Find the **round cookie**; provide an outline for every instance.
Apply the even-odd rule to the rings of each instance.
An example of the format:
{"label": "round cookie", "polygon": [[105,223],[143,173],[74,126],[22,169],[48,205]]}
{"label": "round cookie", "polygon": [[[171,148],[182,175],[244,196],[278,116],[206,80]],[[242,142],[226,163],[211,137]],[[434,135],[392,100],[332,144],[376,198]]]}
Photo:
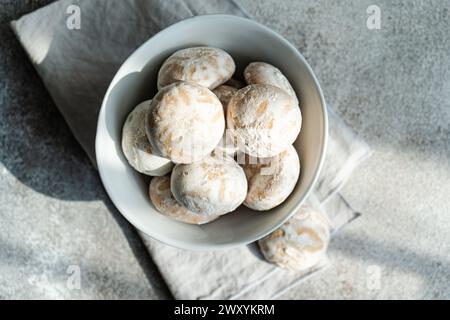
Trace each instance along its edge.
{"label": "round cookie", "polygon": [[227,129],[222,138],[211,154],[214,157],[219,158],[223,158],[223,159],[231,157],[232,158],[235,156],[238,150],[236,145],[228,131]]}
{"label": "round cookie", "polygon": [[270,157],[278,154],[284,150],[295,141],[300,131],[302,118],[299,106],[285,91],[275,86],[263,84],[247,85],[234,94],[227,107],[227,125],[240,151],[255,157]]}
{"label": "round cookie", "polygon": [[244,205],[252,209],[260,211],[268,210],[273,208],[284,202],[294,189],[300,174],[300,164],[298,155],[294,147],[291,145],[284,151],[274,157],[266,158],[256,158],[245,155],[245,162],[243,166],[248,182],[248,192],[245,200]]}
{"label": "round cookie", "polygon": [[210,222],[218,218],[218,215],[210,214],[212,215],[200,214],[190,211],[178,203],[173,196],[170,189],[170,176],[163,176],[161,177],[154,177],[151,181],[149,187],[149,195],[152,202],[156,209],[162,214],[179,221],[191,224],[202,224]]}
{"label": "round cookie", "polygon": [[212,89],[224,83],[231,78],[235,70],[235,64],[231,56],[223,50],[211,47],[193,47],[177,51],[166,60],[161,67],[158,74],[157,87],[160,89],[168,85],[177,81],[184,81],[193,82],[205,87]]}
{"label": "round cookie", "polygon": [[122,141],[121,139],[122,150],[127,160],[132,167],[139,172],[147,175],[156,176],[166,175],[173,168],[173,163],[168,159],[156,155],[152,153],[152,149],[145,132],[145,119],[150,106],[151,100],[147,100],[137,105],[129,114],[124,124],[122,131]]}
{"label": "round cookie", "polygon": [[267,236],[258,241],[261,252],[268,261],[283,268],[295,271],[301,271],[312,267],[318,264],[325,256],[330,237],[329,219],[323,214],[308,207],[302,207],[295,215],[278,229]]}
{"label": "round cookie", "polygon": [[220,141],[224,132],[225,124],[223,108],[219,100],[209,89],[193,83],[183,82],[177,82],[160,90],[153,100],[147,116],[146,127],[147,136],[155,152],[177,163],[191,163],[201,159],[212,151]]}
{"label": "round cookie", "polygon": [[215,214],[222,215],[235,210],[245,199],[247,191],[247,181],[243,169],[232,159],[219,159],[211,157],[207,157],[201,161],[190,164],[179,164],[174,167],[171,178],[171,189],[174,196],[177,201],[191,211],[206,214]]}
{"label": "round cookie", "polygon": [[214,89],[213,92],[218,98],[222,104],[225,111],[226,111],[227,106],[232,97],[238,90],[237,88],[227,85],[220,85],[220,86]]}
{"label": "round cookie", "polygon": [[296,94],[288,80],[280,70],[274,66],[270,64],[262,62],[253,62],[246,67],[244,71],[244,78],[248,84],[267,84],[275,86],[284,90],[292,97],[293,97],[297,104],[299,103]]}

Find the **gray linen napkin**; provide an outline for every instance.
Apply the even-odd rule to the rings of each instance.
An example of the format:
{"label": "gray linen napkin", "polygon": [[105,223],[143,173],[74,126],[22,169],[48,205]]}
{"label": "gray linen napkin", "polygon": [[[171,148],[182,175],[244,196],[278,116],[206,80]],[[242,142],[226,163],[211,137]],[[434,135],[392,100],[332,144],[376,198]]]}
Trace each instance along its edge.
{"label": "gray linen napkin", "polygon": [[[95,165],[94,142],[98,112],[105,92],[111,80],[123,61],[143,42],[162,29],[180,20],[199,14],[224,13],[249,17],[244,9],[231,0],[104,0],[86,1],[61,0],[11,22],[13,29],[72,131]],[[304,272],[291,272],[277,268],[261,259],[254,244],[235,249],[215,252],[190,252],[169,247],[141,234],[148,249],[175,298],[182,299],[192,299],[275,298],[325,266],[326,262]],[[352,132],[329,107],[330,132],[329,144],[324,167],[315,190],[308,200],[309,204],[326,213],[330,217],[334,233],[358,215],[337,192],[356,166],[370,154],[370,148]],[[79,28],[72,22],[79,9]]]}

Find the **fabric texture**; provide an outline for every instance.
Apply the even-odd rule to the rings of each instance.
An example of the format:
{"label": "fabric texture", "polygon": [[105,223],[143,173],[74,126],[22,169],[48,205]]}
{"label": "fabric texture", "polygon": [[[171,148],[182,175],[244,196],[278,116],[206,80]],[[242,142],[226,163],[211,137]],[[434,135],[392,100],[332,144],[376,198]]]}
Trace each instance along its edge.
{"label": "fabric texture", "polygon": [[[245,10],[231,0],[113,0],[77,1],[61,0],[11,22],[13,29],[67,123],[95,166],[95,151],[94,146],[97,118],[103,97],[112,78],[122,63],[137,47],[159,31],[176,22],[194,15],[218,13],[223,13],[249,17]],[[327,265],[326,261],[313,269],[302,272],[291,272],[277,268],[261,259],[255,244],[231,250],[211,252],[190,252],[169,247],[141,234],[148,249],[175,298],[182,299],[246,299],[275,298]],[[329,107],[329,143],[324,166],[313,194],[308,199],[309,204],[326,213],[332,222],[333,234],[358,216],[338,192],[356,166],[371,153],[366,143],[357,137]],[[71,29],[67,20],[76,13],[78,7],[80,28]]]}

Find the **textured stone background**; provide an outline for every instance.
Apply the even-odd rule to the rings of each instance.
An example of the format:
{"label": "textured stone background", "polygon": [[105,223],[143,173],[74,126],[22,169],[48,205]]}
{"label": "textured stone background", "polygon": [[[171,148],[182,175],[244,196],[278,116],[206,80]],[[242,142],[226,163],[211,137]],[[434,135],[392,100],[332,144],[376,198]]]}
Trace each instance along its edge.
{"label": "textured stone background", "polygon": [[[1,1],[0,14],[0,114],[0,298],[15,298],[48,299],[71,298],[80,299],[97,298],[144,299],[170,296],[163,281],[158,278],[158,274],[140,239],[129,224],[119,215],[112,215],[107,208],[111,205],[103,189],[97,173],[66,125],[9,26],[10,21],[51,1]],[[81,290],[68,290],[67,282],[70,278],[71,265],[79,266],[81,273]]]}
{"label": "textured stone background", "polygon": [[[367,140],[375,152],[369,160],[356,170],[343,192],[348,201],[365,215],[343,230],[330,246],[331,267],[286,294],[284,298],[450,298],[450,1],[348,1],[344,2],[279,0],[238,0],[256,19],[284,35],[300,49],[314,69],[324,89],[326,99],[353,129]],[[0,1],[0,172],[0,298],[165,298],[170,296],[140,242],[126,222],[119,216],[111,215],[107,209],[110,205],[95,172],[62,119],[9,27],[8,22],[51,1]],[[67,268],[71,265],[79,265],[82,273],[82,290],[67,290]],[[366,29],[367,7],[376,3],[381,9],[381,30]]]}

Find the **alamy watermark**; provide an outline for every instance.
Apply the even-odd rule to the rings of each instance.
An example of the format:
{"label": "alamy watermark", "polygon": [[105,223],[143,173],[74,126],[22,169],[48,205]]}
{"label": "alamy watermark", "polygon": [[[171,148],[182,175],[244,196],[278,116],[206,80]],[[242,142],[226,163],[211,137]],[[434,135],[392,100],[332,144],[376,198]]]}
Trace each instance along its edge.
{"label": "alamy watermark", "polygon": [[66,10],[66,13],[69,15],[66,20],[66,27],[70,30],[77,30],[81,29],[81,10],[79,6],[77,5],[69,5]]}
{"label": "alamy watermark", "polygon": [[67,268],[66,273],[68,277],[66,281],[66,285],[69,290],[77,290],[81,289],[81,268],[77,265],[71,265]]}
{"label": "alamy watermark", "polygon": [[366,280],[366,285],[368,290],[373,291],[377,291],[381,289],[381,285],[382,271],[381,267],[377,265],[371,265],[367,267],[366,272],[367,277]]}
{"label": "alamy watermark", "polygon": [[369,30],[377,30],[381,29],[381,10],[379,6],[375,5],[371,5],[367,7],[366,12],[369,16],[368,16],[366,21],[366,25]]}

